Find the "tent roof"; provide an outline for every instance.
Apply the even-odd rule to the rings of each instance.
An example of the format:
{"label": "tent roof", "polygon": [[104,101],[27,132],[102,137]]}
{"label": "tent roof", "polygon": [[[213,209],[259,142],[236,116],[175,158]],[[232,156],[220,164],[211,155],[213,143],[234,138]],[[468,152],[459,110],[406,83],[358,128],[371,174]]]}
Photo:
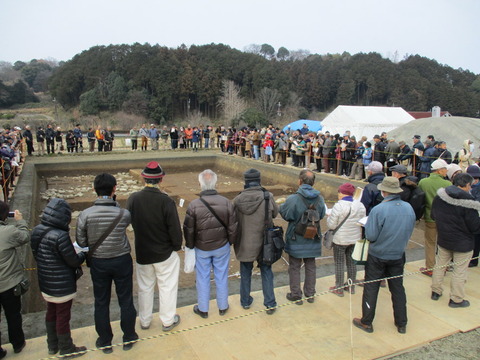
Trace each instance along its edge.
{"label": "tent roof", "polygon": [[331,134],[338,133],[343,134],[346,130],[350,130],[352,135],[356,135],[357,139],[364,135],[371,139],[375,134],[379,134],[384,131],[388,132],[396,128],[409,122],[415,119],[400,107],[385,107],[363,106],[352,106],[340,105],[322,121],[323,131],[330,131]]}
{"label": "tent roof", "polygon": [[316,132],[322,129],[322,126],[320,121],[314,120],[301,119],[292,122],[284,127],[283,129],[285,132],[288,128],[289,125],[291,130],[297,130],[302,128],[303,124],[307,124],[308,127],[310,131]]}

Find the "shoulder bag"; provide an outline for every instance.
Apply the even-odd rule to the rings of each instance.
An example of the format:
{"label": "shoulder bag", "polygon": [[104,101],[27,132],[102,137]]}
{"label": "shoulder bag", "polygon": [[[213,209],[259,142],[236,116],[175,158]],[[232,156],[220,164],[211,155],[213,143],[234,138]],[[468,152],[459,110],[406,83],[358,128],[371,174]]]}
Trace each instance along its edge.
{"label": "shoulder bag", "polygon": [[336,233],[341,226],[343,226],[343,225],[349,217],[352,209],[350,207],[350,209],[347,215],[342,221],[335,229],[327,230],[324,235],[324,240],[323,242],[326,249],[331,249],[333,245],[333,238]]}
{"label": "shoulder bag", "polygon": [[210,205],[201,197],[200,196],[200,201],[205,205],[212,214],[220,223],[225,229],[227,232],[227,236],[228,234],[228,230],[227,226],[224,222],[216,213]]}
{"label": "shoulder bag", "polygon": [[109,227],[102,235],[97,241],[93,247],[89,249],[89,250],[86,257],[86,263],[89,268],[90,266],[93,255],[98,248],[111,233],[116,226],[117,226],[121,219],[124,213],[124,209],[120,209],[119,213],[112,223],[111,223]]}
{"label": "shoulder bag", "polygon": [[259,262],[266,265],[271,265],[277,261],[281,258],[285,243],[283,239],[283,228],[280,226],[275,226],[269,222],[269,192],[262,188],[263,193],[264,191],[265,207],[264,232],[263,247],[260,256]]}

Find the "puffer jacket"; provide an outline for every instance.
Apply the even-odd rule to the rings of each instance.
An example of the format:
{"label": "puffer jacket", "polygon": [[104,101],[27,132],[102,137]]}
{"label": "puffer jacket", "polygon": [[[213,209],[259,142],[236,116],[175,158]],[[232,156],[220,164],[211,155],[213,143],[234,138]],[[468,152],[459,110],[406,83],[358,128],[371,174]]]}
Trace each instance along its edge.
{"label": "puffer jacket", "polygon": [[[237,260],[244,262],[252,262],[257,260],[262,249],[263,242],[265,215],[265,206],[264,193],[261,186],[252,186],[242,191],[233,201],[239,224],[239,236],[234,246]],[[268,216],[271,223],[278,214],[278,207],[274,200],[273,194],[269,193],[269,212]]]}
{"label": "puffer jacket", "polygon": [[432,203],[431,216],[436,223],[438,235],[437,242],[439,246],[448,250],[459,252],[468,252],[474,250],[474,234],[480,234],[480,217],[479,219],[480,204],[472,195],[453,185],[443,188],[438,189],[437,194]]}
{"label": "puffer jacket", "polygon": [[365,207],[368,216],[373,207],[379,204],[383,199],[380,190],[378,190],[377,185],[381,183],[385,177],[385,173],[374,173],[369,176],[367,180],[369,184],[365,186],[365,187],[362,193],[361,201]]}
{"label": "puffer jacket", "polygon": [[207,202],[217,215],[226,225],[227,229],[220,223],[200,199],[195,199],[189,204],[184,221],[183,229],[186,246],[190,248],[197,248],[204,251],[209,251],[217,249],[223,246],[227,243],[234,244],[237,237],[238,222],[234,208],[231,202],[226,198],[218,194],[216,190],[207,190],[200,193],[202,199]]}
{"label": "puffer jacket", "polygon": [[333,243],[340,245],[350,245],[361,239],[362,233],[362,227],[356,223],[366,215],[366,210],[364,206],[361,202],[353,200],[353,197],[349,196],[340,200],[333,206],[331,214],[327,219],[327,225],[329,229],[333,230],[337,228],[344,219],[348,216],[348,218],[336,232],[333,238]]}
{"label": "puffer jacket", "polygon": [[[110,198],[99,198],[94,202],[94,206],[88,208],[81,212],[77,220],[76,239],[77,243],[83,247],[93,247],[97,241],[104,233],[117,216],[121,210],[117,202]],[[119,223],[96,250],[92,257],[95,258],[114,258],[130,253],[131,249],[126,233],[126,229],[131,221],[131,216],[129,211],[124,208],[124,213]]]}
{"label": "puffer jacket", "polygon": [[22,281],[24,277],[24,272],[21,260],[17,249],[22,246],[28,243],[30,239],[30,233],[27,227],[25,220],[19,220],[14,225],[9,224],[5,221],[0,221],[0,293],[4,292],[12,288]]}
{"label": "puffer jacket", "polygon": [[324,200],[319,191],[315,189],[311,186],[306,184],[301,184],[296,193],[288,197],[285,203],[280,206],[280,213],[283,219],[288,221],[288,225],[285,237],[286,242],[285,251],[290,255],[297,258],[309,258],[321,256],[321,237],[317,236],[313,239],[306,239],[302,236],[295,233],[295,229],[296,225],[307,208],[301,197],[306,201],[308,205],[314,204],[321,220],[324,217],[326,212]]}
{"label": "puffer jacket", "polygon": [[76,292],[76,282],[75,269],[79,267],[86,258],[83,252],[76,254],[69,235],[69,226],[71,219],[71,209],[68,203],[64,199],[53,198],[47,205],[43,211],[41,218],[41,223],[33,229],[31,239],[31,247],[35,258],[37,262],[37,270],[40,289],[43,293],[51,296],[60,297],[72,294]]}

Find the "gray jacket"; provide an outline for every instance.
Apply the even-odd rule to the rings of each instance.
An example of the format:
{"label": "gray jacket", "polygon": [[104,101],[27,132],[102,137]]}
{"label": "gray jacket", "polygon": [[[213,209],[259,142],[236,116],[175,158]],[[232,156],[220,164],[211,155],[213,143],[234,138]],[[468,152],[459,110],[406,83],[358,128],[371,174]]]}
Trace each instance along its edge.
{"label": "gray jacket", "polygon": [[[93,247],[97,241],[104,233],[117,216],[121,210],[118,203],[112,199],[106,199],[100,198],[95,201],[94,206],[88,208],[81,212],[77,220],[76,239],[77,243],[83,247]],[[126,229],[131,221],[131,216],[129,211],[124,208],[124,213],[118,225],[112,231],[98,248],[93,255],[94,258],[112,258],[121,256],[130,253],[131,249],[126,233]]]}
{"label": "gray jacket", "polygon": [[[239,261],[244,262],[252,262],[257,260],[263,245],[263,241],[265,214],[265,205],[264,194],[261,186],[253,186],[242,191],[233,201],[234,205],[239,221],[239,239],[234,245],[236,256]],[[269,193],[270,200],[269,203],[269,218],[271,223],[278,213],[278,207],[274,200],[273,195]]]}
{"label": "gray jacket", "polygon": [[15,223],[15,225],[9,225],[4,221],[0,221],[0,293],[4,292],[14,287],[24,279],[23,271],[23,266],[20,259],[19,248],[29,242],[30,237],[30,233],[24,220],[20,220]]}

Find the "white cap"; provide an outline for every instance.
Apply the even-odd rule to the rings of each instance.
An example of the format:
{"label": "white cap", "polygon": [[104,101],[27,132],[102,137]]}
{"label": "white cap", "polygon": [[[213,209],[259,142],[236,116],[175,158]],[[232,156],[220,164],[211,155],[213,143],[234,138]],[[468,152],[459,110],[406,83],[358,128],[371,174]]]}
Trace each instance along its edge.
{"label": "white cap", "polygon": [[446,161],[442,159],[436,159],[431,165],[431,170],[433,171],[445,168],[445,170],[448,166],[448,165]]}

